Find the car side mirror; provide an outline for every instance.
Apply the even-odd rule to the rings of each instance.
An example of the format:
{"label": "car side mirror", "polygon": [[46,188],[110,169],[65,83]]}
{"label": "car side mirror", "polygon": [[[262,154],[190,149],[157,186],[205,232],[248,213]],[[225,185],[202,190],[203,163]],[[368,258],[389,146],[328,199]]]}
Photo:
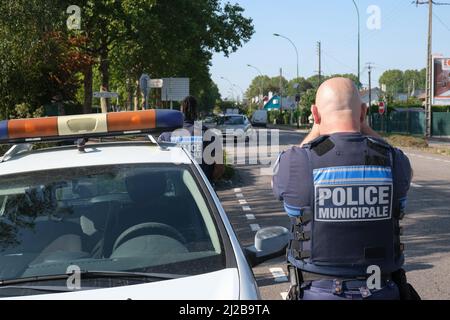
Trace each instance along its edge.
{"label": "car side mirror", "polygon": [[287,245],[290,237],[290,233],[288,229],[280,226],[270,227],[261,229],[257,232],[255,236],[254,245],[244,248],[245,254],[250,265],[253,267],[273,258],[283,256],[286,252]]}

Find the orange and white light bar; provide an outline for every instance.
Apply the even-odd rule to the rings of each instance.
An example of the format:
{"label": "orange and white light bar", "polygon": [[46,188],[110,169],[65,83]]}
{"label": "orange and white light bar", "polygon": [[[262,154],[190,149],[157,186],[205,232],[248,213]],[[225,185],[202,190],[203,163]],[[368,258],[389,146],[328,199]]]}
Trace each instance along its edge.
{"label": "orange and white light bar", "polygon": [[148,132],[181,128],[183,125],[183,115],[180,111],[172,110],[157,110],[149,110],[125,112],[120,112],[66,116],[40,118],[26,119],[19,119],[0,121],[0,143],[8,143],[38,141],[45,140],[71,138],[71,137],[104,136],[122,134],[136,134]]}

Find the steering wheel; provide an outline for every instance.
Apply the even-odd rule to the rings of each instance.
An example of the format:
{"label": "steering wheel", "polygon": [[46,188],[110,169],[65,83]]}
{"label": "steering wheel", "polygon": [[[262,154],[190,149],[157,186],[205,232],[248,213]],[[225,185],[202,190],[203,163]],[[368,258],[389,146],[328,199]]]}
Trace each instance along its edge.
{"label": "steering wheel", "polygon": [[130,235],[140,232],[144,229],[148,229],[150,231],[149,234],[170,234],[170,236],[174,238],[178,241],[184,244],[187,242],[183,235],[177,230],[171,226],[165,224],[153,222],[145,222],[147,223],[142,223],[131,227],[127,229],[117,238],[115,242],[112,250],[113,252],[123,243],[126,238],[130,237]]}

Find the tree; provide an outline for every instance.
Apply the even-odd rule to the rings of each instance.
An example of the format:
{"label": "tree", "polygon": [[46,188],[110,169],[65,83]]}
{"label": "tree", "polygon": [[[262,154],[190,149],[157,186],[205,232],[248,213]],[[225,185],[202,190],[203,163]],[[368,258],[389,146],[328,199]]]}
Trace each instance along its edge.
{"label": "tree", "polygon": [[[313,88],[313,84],[301,76],[299,79],[295,78],[289,81],[287,91],[287,95],[290,96],[294,96],[298,93],[303,93],[307,91],[308,89],[312,89]],[[296,88],[297,84],[300,87]]]}
{"label": "tree", "polygon": [[[243,16],[243,9],[237,5],[226,4],[222,6],[219,0],[194,0],[190,1],[175,0],[171,1],[157,1],[150,9],[133,11],[131,23],[132,32],[122,46],[117,46],[112,49],[110,55],[115,67],[115,75],[117,79],[129,79],[129,83],[135,84],[141,73],[145,72],[154,77],[189,77],[191,81],[191,94],[198,95],[210,89],[211,79],[209,71],[210,62],[214,52],[222,52],[227,56],[236,50],[251,38],[254,32],[252,20]],[[137,86],[133,91],[138,92]],[[132,90],[128,90],[130,95]]]}
{"label": "tree", "polygon": [[405,92],[404,91],[404,81],[403,77],[404,75],[402,71],[400,70],[395,69],[393,70],[388,70],[384,72],[381,76],[379,80],[379,83],[386,86],[386,92],[389,96],[394,97],[396,94]]}
{"label": "tree", "polygon": [[426,80],[426,70],[425,68],[421,70],[408,70],[404,71],[403,76],[403,91],[401,92],[409,93],[409,94],[415,89],[425,90]]}
{"label": "tree", "polygon": [[221,98],[218,87],[217,86],[214,82],[210,80],[208,86],[204,86],[197,95],[199,106],[199,110],[203,112],[208,113],[212,112],[217,103],[217,102],[221,100]]}
{"label": "tree", "polygon": [[[317,89],[320,86],[319,77],[318,75],[314,75],[306,79],[307,82],[311,84],[313,88]],[[320,80],[322,82],[326,80],[326,77],[322,76]]]}
{"label": "tree", "polygon": [[332,78],[339,77],[347,78],[351,80],[355,83],[356,87],[359,84],[357,75],[353,74],[349,74],[347,73],[345,74],[334,74],[327,76],[322,75],[320,79],[318,75],[314,75],[306,79],[306,81],[310,83],[312,87],[317,89],[320,85],[322,83],[327,80]]}
{"label": "tree", "polygon": [[306,123],[308,118],[311,114],[311,110],[310,110],[312,105],[315,104],[316,92],[317,94],[317,89],[313,88],[314,89],[308,89],[302,96],[300,102],[300,115],[302,119],[302,123]]}
{"label": "tree", "polygon": [[[215,95],[209,70],[213,52],[222,52],[227,56],[236,50],[251,38],[254,32],[252,20],[243,16],[243,9],[238,5],[224,4],[219,0],[175,0],[167,1],[145,0],[109,0],[105,1],[83,0],[63,1],[41,0],[5,0],[0,3],[0,106],[5,110],[4,114],[18,103],[27,102],[31,105],[49,102],[56,96],[64,100],[76,99],[84,96],[84,112],[90,112],[93,84],[109,91],[111,84],[122,94],[139,96],[139,88],[136,82],[142,72],[146,72],[156,77],[191,77],[191,94],[211,97]],[[66,25],[68,16],[65,12],[69,4],[80,6],[82,15],[81,30],[68,31]],[[103,111],[107,111],[107,104],[103,103]]]}
{"label": "tree", "polygon": [[90,61],[77,50],[77,40],[67,37],[65,33],[65,17],[61,8],[65,8],[68,2],[60,1],[57,6],[52,0],[16,1],[9,0],[0,2],[0,77],[2,82],[0,88],[0,106],[3,116],[7,118],[16,105],[23,103],[30,106],[30,114],[39,107],[53,101],[58,102],[74,100],[79,83],[78,72]]}
{"label": "tree", "polygon": [[283,95],[288,94],[288,81],[285,77],[281,77],[281,89],[280,86],[280,76],[276,76],[271,78],[265,75],[263,76],[258,76],[253,79],[249,87],[246,92],[246,96],[251,99],[252,97],[256,97],[260,95],[261,89],[262,87],[262,92],[265,97],[271,92],[274,94],[278,94],[282,91]]}

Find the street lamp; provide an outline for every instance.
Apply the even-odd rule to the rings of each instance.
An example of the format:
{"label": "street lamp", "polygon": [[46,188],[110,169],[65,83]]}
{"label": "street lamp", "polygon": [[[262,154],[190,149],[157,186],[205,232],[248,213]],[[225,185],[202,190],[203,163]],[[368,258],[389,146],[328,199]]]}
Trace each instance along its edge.
{"label": "street lamp", "polygon": [[356,13],[357,11],[358,25],[358,88],[360,88],[360,16],[359,9],[355,1],[356,0],[352,0],[355,7]]}
{"label": "street lamp", "polygon": [[293,41],[288,38],[288,37],[281,35],[277,33],[272,34],[277,37],[280,37],[285,39],[289,41],[293,46],[295,50],[297,59],[297,70],[296,74],[297,78],[297,81],[299,81],[299,55],[298,50],[296,46]]}
{"label": "street lamp", "polygon": [[233,83],[233,86],[241,91],[242,97],[242,102],[244,99],[245,94],[242,88],[236,84]]}
{"label": "street lamp", "polygon": [[[300,90],[299,75],[299,55],[298,50],[296,46],[292,40],[287,37],[277,33],[273,33],[274,36],[283,38],[287,40],[291,43],[295,50],[296,54],[297,69],[296,73],[297,89],[297,94],[298,94]],[[293,115],[292,111],[291,114],[291,122],[292,124]],[[298,103],[297,108],[299,108],[299,104]],[[297,122],[297,127],[299,124],[297,120]]]}
{"label": "street lamp", "polygon": [[262,73],[259,68],[256,67],[250,64],[247,64],[248,67],[255,69],[259,73],[261,77],[260,82],[260,95],[262,100],[264,95],[263,89],[264,83],[263,85],[264,77]]}
{"label": "street lamp", "polygon": [[222,76],[221,79],[225,80],[230,84],[230,88],[232,93],[232,97],[234,101],[234,96],[235,98],[234,93],[235,93],[233,89],[234,85],[229,79]]}

